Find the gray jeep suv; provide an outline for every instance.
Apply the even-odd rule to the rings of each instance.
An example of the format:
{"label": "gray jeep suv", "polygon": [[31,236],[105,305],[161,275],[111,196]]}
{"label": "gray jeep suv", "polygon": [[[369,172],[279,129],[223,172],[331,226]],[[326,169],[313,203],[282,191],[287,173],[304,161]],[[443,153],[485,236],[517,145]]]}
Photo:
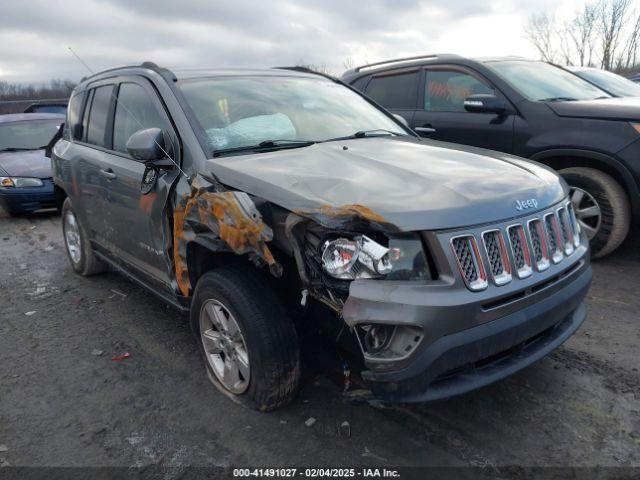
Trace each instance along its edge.
{"label": "gray jeep suv", "polygon": [[84,79],[73,92],[63,135],[52,150],[56,190],[64,199],[62,222],[68,256],[74,271],[86,276],[114,267],[180,310],[187,311],[212,383],[231,398],[260,410],[274,409],[293,399],[300,377],[299,326],[311,320],[310,311],[347,332],[364,364],[362,379],[383,401],[422,402],[449,397],[496,381],[538,360],[566,340],[586,318],[584,301],[591,279],[587,240],[574,216],[566,184],[550,169],[512,156],[419,138],[399,120],[338,80],[312,73],[282,69],[247,71],[171,71],[147,63],[109,70]]}

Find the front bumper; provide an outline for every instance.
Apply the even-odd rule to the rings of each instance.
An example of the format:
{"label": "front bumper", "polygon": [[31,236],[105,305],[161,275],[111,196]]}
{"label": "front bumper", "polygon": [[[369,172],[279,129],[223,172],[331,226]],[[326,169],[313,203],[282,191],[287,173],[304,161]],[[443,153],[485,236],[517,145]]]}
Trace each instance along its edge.
{"label": "front bumper", "polygon": [[410,403],[434,401],[461,394],[497,381],[522,369],[545,356],[560,345],[578,329],[586,318],[586,307],[584,300],[591,282],[591,269],[588,265],[580,270],[570,284],[552,294],[544,300],[514,313],[487,323],[442,337],[431,344],[414,357],[409,365],[399,370],[376,372],[369,370],[363,372],[363,377],[377,397],[385,401]]}
{"label": "front bumper", "polygon": [[[482,291],[471,291],[465,284],[456,266],[455,254],[450,246],[450,239],[458,235],[458,231],[425,233],[428,250],[432,253],[439,276],[426,283],[365,280],[352,282],[342,314],[345,322],[361,336],[369,326],[378,324],[395,327],[388,344],[382,351],[369,351],[361,340],[366,369],[361,375],[379,398],[392,402],[425,402],[457,395],[499,380],[531,364],[557,347],[579,328],[586,315],[584,301],[592,278],[587,237],[583,234],[575,247],[564,251],[561,260],[550,262],[545,269],[536,268],[530,275],[515,275],[509,283],[499,284],[491,281]],[[482,226],[467,228],[466,232],[480,239],[488,227],[506,231],[513,222],[524,224],[552,210],[546,209],[521,218],[508,220],[492,227]],[[488,254],[481,250],[480,257],[484,265],[489,265]],[[509,264],[514,264],[510,251]]]}
{"label": "front bumper", "polygon": [[0,203],[9,213],[27,213],[43,209],[52,208],[56,208],[56,201],[54,191],[54,185],[52,179],[43,179],[43,186],[39,187],[19,188],[0,188]]}

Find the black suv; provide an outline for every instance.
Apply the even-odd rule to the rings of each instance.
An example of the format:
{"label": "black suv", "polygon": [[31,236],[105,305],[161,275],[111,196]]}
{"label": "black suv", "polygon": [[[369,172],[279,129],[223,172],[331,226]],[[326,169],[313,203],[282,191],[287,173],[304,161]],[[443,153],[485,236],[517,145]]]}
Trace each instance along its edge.
{"label": "black suv", "polygon": [[640,215],[640,101],[626,98],[615,98],[566,70],[547,63],[512,57],[504,58],[469,59],[454,55],[430,55],[381,62],[355,68],[344,73],[342,79],[394,113],[403,116],[410,126],[423,137],[475,146],[513,154],[543,163],[559,171],[572,188],[572,201],[581,225],[590,237],[593,257],[600,257],[610,253],[622,243],[628,233],[632,216],[637,219]]}

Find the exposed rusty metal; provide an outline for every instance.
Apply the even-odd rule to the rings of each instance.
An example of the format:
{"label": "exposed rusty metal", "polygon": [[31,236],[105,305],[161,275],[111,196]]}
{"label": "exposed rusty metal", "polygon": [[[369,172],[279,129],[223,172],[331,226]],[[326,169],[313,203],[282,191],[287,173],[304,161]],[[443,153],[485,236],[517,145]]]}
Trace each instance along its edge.
{"label": "exposed rusty metal", "polygon": [[361,222],[366,223],[386,231],[397,231],[398,229],[381,215],[370,208],[359,204],[347,204],[349,205],[338,206],[324,205],[318,208],[310,209],[301,209],[293,211],[298,215],[309,218],[324,226],[331,228],[337,228],[346,227],[355,223]]}
{"label": "exposed rusty metal", "polygon": [[273,238],[273,231],[264,221],[248,194],[238,191],[217,191],[216,186],[197,176],[192,182],[190,194],[181,198],[174,210],[174,259],[177,284],[182,294],[188,296],[192,286],[189,277],[187,259],[187,244],[197,236],[192,226],[206,227],[223,241],[235,254],[253,254],[266,263],[274,275],[279,276],[282,270],[267,245]]}

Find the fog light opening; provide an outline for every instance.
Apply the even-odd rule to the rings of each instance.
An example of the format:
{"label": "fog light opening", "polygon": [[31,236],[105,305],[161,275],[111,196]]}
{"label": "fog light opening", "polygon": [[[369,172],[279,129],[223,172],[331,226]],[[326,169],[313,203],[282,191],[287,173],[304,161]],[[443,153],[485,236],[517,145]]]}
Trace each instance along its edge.
{"label": "fog light opening", "polygon": [[365,332],[363,340],[363,347],[368,354],[375,354],[380,352],[387,347],[391,339],[393,332],[393,327],[388,325],[368,325],[361,327]]}

